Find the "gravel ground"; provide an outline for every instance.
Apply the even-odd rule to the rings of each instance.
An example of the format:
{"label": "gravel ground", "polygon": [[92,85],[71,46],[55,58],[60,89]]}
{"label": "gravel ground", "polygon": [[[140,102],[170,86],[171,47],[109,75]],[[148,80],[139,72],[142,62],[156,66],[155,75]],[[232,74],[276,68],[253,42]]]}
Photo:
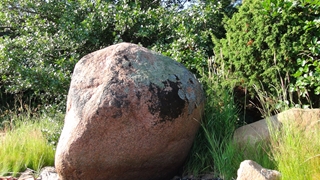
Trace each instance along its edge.
{"label": "gravel ground", "polygon": [[213,173],[211,174],[205,174],[196,176],[192,175],[182,176],[176,176],[172,179],[170,180],[224,180],[220,178],[215,178],[213,174]]}
{"label": "gravel ground", "polygon": [[[57,174],[56,173],[54,167],[46,167],[42,169],[40,175],[37,179],[35,177],[35,171],[30,169],[27,169],[25,172],[21,173],[21,174],[20,178],[16,178],[11,176],[4,177],[0,177],[0,180],[17,180],[21,179],[26,180],[31,180],[31,179],[35,180],[58,180]],[[220,178],[215,178],[213,173],[209,174],[204,174],[196,176],[192,175],[188,175],[184,176],[178,175],[171,179],[172,180],[224,180]]]}

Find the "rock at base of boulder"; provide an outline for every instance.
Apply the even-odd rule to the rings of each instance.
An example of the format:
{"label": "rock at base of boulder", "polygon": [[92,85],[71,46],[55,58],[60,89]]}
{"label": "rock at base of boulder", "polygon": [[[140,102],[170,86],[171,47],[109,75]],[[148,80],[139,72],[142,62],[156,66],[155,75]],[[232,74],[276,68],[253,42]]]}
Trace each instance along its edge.
{"label": "rock at base of boulder", "polygon": [[38,176],[37,180],[59,180],[58,174],[57,173],[54,167],[45,167],[41,169],[39,177]]}
{"label": "rock at base of boulder", "polygon": [[280,172],[273,170],[263,168],[263,167],[254,161],[250,160],[246,160],[242,162],[241,161],[240,167],[237,172],[238,178],[237,176],[237,180],[278,180],[282,177],[281,176]]}
{"label": "rock at base of boulder", "polygon": [[22,173],[21,174],[18,179],[19,180],[35,180],[35,179],[34,177],[36,172],[33,170],[28,168]]}

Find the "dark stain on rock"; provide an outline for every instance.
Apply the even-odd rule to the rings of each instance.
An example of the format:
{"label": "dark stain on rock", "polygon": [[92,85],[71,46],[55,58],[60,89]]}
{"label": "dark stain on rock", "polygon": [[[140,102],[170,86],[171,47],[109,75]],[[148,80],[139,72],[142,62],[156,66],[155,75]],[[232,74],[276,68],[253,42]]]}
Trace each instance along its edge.
{"label": "dark stain on rock", "polygon": [[88,99],[80,95],[82,93],[80,89],[72,88],[74,89],[72,89],[70,94],[72,94],[71,98],[72,100],[72,105],[76,107],[75,109],[77,110],[77,114],[81,117],[83,116],[83,110],[88,100]]}
{"label": "dark stain on rock", "polygon": [[122,106],[122,102],[117,99],[113,99],[111,103],[111,105],[117,108],[121,108]]}
{"label": "dark stain on rock", "polygon": [[128,57],[125,55],[123,56],[126,61],[129,61]]}
{"label": "dark stain on rock", "polygon": [[[109,101],[107,101],[101,100],[99,104],[100,107],[104,107],[113,106],[111,107],[116,108],[118,109],[114,111],[115,113],[110,117],[117,118],[118,118],[122,116],[122,111],[128,109],[130,102],[128,99],[128,94],[124,93],[123,88],[118,89],[114,87],[117,86],[123,86],[124,80],[120,79],[119,78],[118,76],[119,72],[114,70],[113,75],[109,82],[105,85],[102,96],[100,97],[110,97]],[[105,104],[100,104],[102,102]]]}
{"label": "dark stain on rock", "polygon": [[178,76],[174,74],[175,77],[178,82],[180,80]]}
{"label": "dark stain on rock", "polygon": [[181,115],[185,106],[185,100],[181,99],[178,94],[178,92],[180,88],[181,83],[179,82],[173,82],[169,80],[161,82],[166,86],[162,89],[160,88],[156,85],[152,83],[149,86],[149,91],[153,93],[150,100],[149,111],[154,115],[159,112],[160,122],[160,123],[163,122],[168,121],[172,121],[177,118]]}
{"label": "dark stain on rock", "polygon": [[118,67],[122,69],[126,69],[127,72],[125,73],[131,73],[133,71],[132,67],[132,63],[128,57],[127,55],[124,55],[120,58],[121,57],[117,58],[116,65]]}
{"label": "dark stain on rock", "polygon": [[193,80],[190,78],[189,77],[189,82],[192,84],[194,84]]}
{"label": "dark stain on rock", "polygon": [[117,111],[112,115],[110,116],[115,119],[117,118],[120,118],[122,116],[122,112],[121,111]]}
{"label": "dark stain on rock", "polygon": [[139,100],[140,100],[142,95],[140,91],[138,91],[137,90],[136,95],[138,99]]}

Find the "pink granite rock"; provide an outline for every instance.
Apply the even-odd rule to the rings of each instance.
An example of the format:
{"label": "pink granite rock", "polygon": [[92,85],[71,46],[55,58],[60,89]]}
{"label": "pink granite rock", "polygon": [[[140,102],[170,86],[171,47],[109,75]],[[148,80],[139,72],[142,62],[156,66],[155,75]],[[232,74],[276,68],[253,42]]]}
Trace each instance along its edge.
{"label": "pink granite rock", "polygon": [[134,44],[120,43],[92,53],[84,57],[77,63],[73,74],[67,101],[67,110],[64,127],[56,150],[55,166],[61,180],[89,179],[102,180],[163,180],[172,178],[183,164],[189,151],[199,126],[204,105],[204,93],[199,82],[185,67],[173,60]]}

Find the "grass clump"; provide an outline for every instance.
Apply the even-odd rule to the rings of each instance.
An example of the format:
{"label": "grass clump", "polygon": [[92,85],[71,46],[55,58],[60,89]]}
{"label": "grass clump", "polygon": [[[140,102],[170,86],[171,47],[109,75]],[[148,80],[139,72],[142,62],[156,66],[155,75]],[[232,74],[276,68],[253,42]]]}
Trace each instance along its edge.
{"label": "grass clump", "polygon": [[19,115],[11,117],[10,124],[5,125],[1,131],[0,140],[0,176],[10,175],[17,176],[19,172],[23,172],[27,168],[29,168],[38,171],[44,166],[53,166],[54,164],[55,146],[56,142],[53,142],[55,136],[61,132],[61,126],[62,122],[57,121],[53,121],[53,119],[48,117],[39,117],[33,118],[29,116]]}
{"label": "grass clump", "polygon": [[293,102],[293,95],[289,90],[287,83],[284,79],[280,78],[280,83],[273,88],[277,90],[275,95],[268,93],[262,89],[258,89],[254,86],[257,93],[257,97],[260,103],[259,107],[263,117],[267,118],[268,123],[271,130],[271,137],[269,141],[259,142],[252,146],[250,142],[241,145],[235,144],[233,137],[234,131],[245,123],[240,120],[238,111],[238,107],[234,102],[232,91],[222,86],[223,82],[228,80],[228,76],[215,69],[210,76],[201,79],[206,88],[207,98],[204,115],[201,123],[201,127],[197,135],[188,160],[185,166],[184,174],[189,174],[198,175],[206,173],[214,173],[215,176],[227,180],[235,179],[237,176],[237,170],[241,162],[247,159],[255,161],[265,168],[277,170],[282,174],[282,180],[307,179],[313,180],[320,179],[320,131],[319,126],[309,129],[299,126],[293,124],[294,120],[285,122],[280,128],[272,129],[271,124],[267,117],[271,116],[294,107],[309,107],[311,103],[305,104],[301,103],[297,104]]}
{"label": "grass clump", "polygon": [[[282,175],[282,180],[292,180],[309,179],[311,180],[320,179],[320,132],[319,125],[320,121],[313,127],[304,126],[295,119],[283,119],[282,124],[280,129],[269,126],[271,138],[270,145],[270,153],[268,158],[275,162],[275,169],[279,171]],[[294,107],[309,108],[312,104],[311,100],[307,104],[303,104],[298,98],[298,104],[295,104],[293,100],[293,94],[289,91],[286,79],[280,78],[279,79],[281,83],[277,87],[276,95],[271,95],[265,91],[256,89],[260,103],[263,105],[261,110],[266,118],[272,115],[273,112],[279,113]]]}
{"label": "grass clump", "polygon": [[237,176],[237,170],[241,162],[247,159],[250,159],[255,161],[264,167],[272,169],[276,167],[274,160],[270,158],[271,151],[269,144],[262,142],[256,143],[254,147],[249,145],[250,143],[240,146],[234,142],[233,137],[234,131],[243,124],[238,117],[238,108],[234,103],[232,93],[225,90],[223,94],[217,94],[209,93],[208,96],[216,96],[213,98],[207,99],[207,103],[204,118],[203,116],[201,127],[196,138],[190,154],[191,154],[187,163],[185,171],[187,173],[198,175],[210,172],[213,173],[217,177],[227,180],[235,179]]}
{"label": "grass clump", "polygon": [[320,179],[320,133],[319,126],[311,129],[307,129],[304,127],[297,126],[294,122],[294,119],[289,121],[285,121],[282,126],[281,131],[272,131],[272,139],[271,143],[272,151],[272,157],[275,161],[277,165],[277,170],[281,172],[282,176],[282,180],[293,180],[308,179],[313,180]]}
{"label": "grass clump", "polygon": [[239,110],[233,99],[233,92],[222,85],[226,78],[221,72],[215,71],[218,69],[212,69],[213,66],[209,66],[209,75],[203,78],[202,81],[206,90],[207,97],[204,115],[201,121],[201,126],[196,137],[184,170],[184,174],[189,174],[198,175],[209,172],[215,174],[215,176],[225,178],[233,177],[235,170],[236,172],[235,162],[240,161],[241,157],[238,156],[239,153],[233,143],[233,134],[236,128],[243,124],[238,117]]}
{"label": "grass clump", "polygon": [[193,146],[191,150],[190,156],[186,166],[186,172],[196,174],[208,172],[212,172],[216,170],[221,171],[226,166],[227,166],[225,157],[222,153],[226,150],[226,144],[231,140],[233,132],[236,127],[236,123],[237,119],[235,115],[237,113],[236,109],[232,103],[232,98],[230,98],[229,93],[226,92],[216,97],[218,98],[211,97],[215,94],[211,92],[207,92],[208,95],[206,105],[204,116],[201,122],[201,126],[196,138]]}

